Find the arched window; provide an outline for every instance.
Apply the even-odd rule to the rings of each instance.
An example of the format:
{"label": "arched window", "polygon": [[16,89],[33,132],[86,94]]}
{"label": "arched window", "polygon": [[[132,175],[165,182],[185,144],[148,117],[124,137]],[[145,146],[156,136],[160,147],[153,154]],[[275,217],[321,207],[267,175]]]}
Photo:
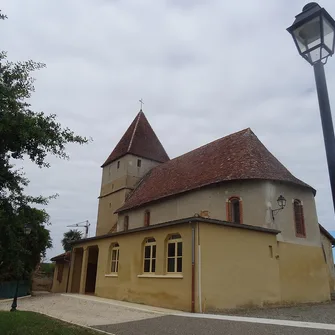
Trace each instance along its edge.
{"label": "arched window", "polygon": [[150,211],[148,210],[146,210],[144,214],[144,226],[147,227],[150,225]]}
{"label": "arched window", "polygon": [[303,206],[300,200],[296,199],[293,202],[294,217],[296,236],[299,237],[306,237],[306,231],[305,227],[303,210]]}
{"label": "arched window", "polygon": [[127,215],[125,216],[124,217],[124,231],[128,231],[129,225],[129,216]]}
{"label": "arched window", "polygon": [[110,272],[113,273],[118,273],[119,263],[119,244],[117,243],[113,243],[111,249],[111,263]]}
{"label": "arched window", "polygon": [[230,198],[229,199],[227,202],[227,206],[226,210],[227,214],[227,221],[237,223],[243,223],[243,219],[242,202],[241,198],[235,196]]}
{"label": "arched window", "polygon": [[170,236],[169,237],[167,241],[167,272],[170,273],[181,273],[182,271],[182,239],[180,235],[178,234],[174,234]]}
{"label": "arched window", "polygon": [[144,259],[143,272],[148,273],[153,273],[155,272],[156,264],[156,240],[153,238],[147,238],[144,245]]}

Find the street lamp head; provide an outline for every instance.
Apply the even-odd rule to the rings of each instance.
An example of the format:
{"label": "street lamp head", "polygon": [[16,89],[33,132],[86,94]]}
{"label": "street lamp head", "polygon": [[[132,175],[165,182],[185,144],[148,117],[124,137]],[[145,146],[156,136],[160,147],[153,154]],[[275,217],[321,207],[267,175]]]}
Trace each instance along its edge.
{"label": "street lamp head", "polygon": [[286,199],[281,195],[280,195],[277,200],[278,205],[282,210],[286,205]]}
{"label": "street lamp head", "polygon": [[301,13],[297,15],[292,25],[286,30],[291,34],[301,56],[307,60],[312,65],[328,57],[333,55],[334,51],[335,33],[335,21],[324,8],[321,8],[316,2],[312,2],[305,5]]}
{"label": "street lamp head", "polygon": [[25,224],[24,227],[24,233],[25,235],[29,235],[30,234],[32,229],[30,224]]}

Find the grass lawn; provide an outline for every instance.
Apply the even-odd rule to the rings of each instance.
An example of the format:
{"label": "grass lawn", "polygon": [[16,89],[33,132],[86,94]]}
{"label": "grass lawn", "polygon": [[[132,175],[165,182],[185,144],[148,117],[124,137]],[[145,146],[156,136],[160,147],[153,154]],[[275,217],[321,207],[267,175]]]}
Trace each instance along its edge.
{"label": "grass lawn", "polygon": [[69,335],[100,335],[101,333],[89,330],[89,329],[78,327],[43,315],[38,313],[21,311],[11,312],[4,312],[0,311],[0,334],[3,335]]}

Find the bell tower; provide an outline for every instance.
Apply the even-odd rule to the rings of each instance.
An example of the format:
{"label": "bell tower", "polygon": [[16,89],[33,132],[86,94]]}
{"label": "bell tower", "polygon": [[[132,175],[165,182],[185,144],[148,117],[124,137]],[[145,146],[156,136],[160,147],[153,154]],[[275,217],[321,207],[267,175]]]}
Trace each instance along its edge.
{"label": "bell tower", "polygon": [[102,235],[116,230],[117,220],[117,215],[113,213],[123,205],[128,195],[144,175],[154,167],[169,160],[169,157],[149,123],[141,109],[114,149],[103,164],[101,189],[99,199],[96,236]]}

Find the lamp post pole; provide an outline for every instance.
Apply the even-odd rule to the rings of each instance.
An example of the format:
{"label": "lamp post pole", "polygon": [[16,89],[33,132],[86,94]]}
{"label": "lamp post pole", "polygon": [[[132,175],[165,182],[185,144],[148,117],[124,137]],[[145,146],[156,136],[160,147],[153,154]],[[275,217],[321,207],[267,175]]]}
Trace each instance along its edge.
{"label": "lamp post pole", "polygon": [[315,77],[321,119],[324,139],[330,181],[333,201],[334,211],[335,209],[335,140],[333,124],[330,105],[326,80],[324,68],[324,64],[320,61],[313,65]]}
{"label": "lamp post pole", "polygon": [[[11,307],[10,312],[15,312],[17,307],[18,292],[19,288],[20,279],[22,279],[22,273],[21,276],[17,275],[16,287],[13,300]],[[26,236],[30,234],[31,232],[31,226],[30,224],[26,224],[24,225],[24,229],[23,231]]]}
{"label": "lamp post pole", "polygon": [[315,2],[307,3],[303,8],[302,12],[295,16],[295,20],[291,26],[287,30],[292,36],[299,53],[303,58],[313,66],[314,70],[321,120],[327,160],[330,183],[332,192],[333,206],[335,211],[335,138],[326,80],[324,66],[327,61],[328,57],[333,55],[335,50],[335,21],[327,11]]}

